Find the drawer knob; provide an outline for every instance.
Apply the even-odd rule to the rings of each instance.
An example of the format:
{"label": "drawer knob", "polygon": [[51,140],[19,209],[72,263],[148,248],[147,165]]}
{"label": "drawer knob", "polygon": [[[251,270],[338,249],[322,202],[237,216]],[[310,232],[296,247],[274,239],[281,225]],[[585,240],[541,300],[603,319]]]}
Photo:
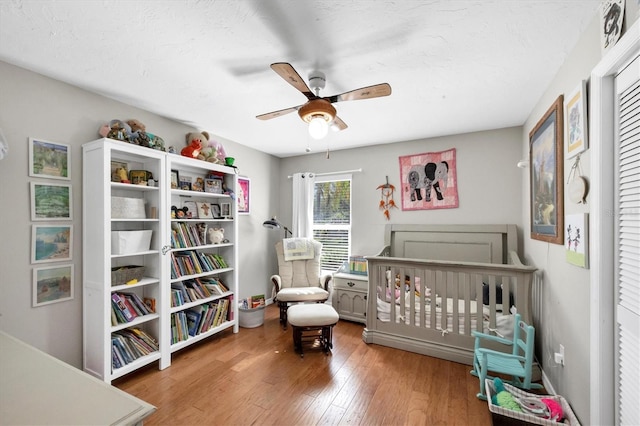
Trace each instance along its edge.
{"label": "drawer knob", "polygon": [[347,285],[350,287],[356,286],[355,285],[355,283],[350,281],[346,283],[348,284]]}

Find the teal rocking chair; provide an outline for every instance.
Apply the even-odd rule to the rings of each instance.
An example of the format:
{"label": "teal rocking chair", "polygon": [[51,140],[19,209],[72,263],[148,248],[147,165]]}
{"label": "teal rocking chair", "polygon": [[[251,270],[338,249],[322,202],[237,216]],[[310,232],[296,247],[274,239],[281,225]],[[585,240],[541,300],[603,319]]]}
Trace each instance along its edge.
{"label": "teal rocking chair", "polygon": [[[514,331],[512,340],[475,331],[471,333],[475,338],[473,366],[472,375],[479,377],[480,391],[477,395],[478,399],[486,400],[485,387],[485,378],[493,379],[487,372],[504,374],[512,377],[509,383],[523,389],[541,389],[542,385],[532,382],[532,369],[534,357],[534,351],[535,329],[521,320],[521,316],[516,313],[514,321]],[[510,354],[482,347],[482,341],[496,342],[513,347]]]}

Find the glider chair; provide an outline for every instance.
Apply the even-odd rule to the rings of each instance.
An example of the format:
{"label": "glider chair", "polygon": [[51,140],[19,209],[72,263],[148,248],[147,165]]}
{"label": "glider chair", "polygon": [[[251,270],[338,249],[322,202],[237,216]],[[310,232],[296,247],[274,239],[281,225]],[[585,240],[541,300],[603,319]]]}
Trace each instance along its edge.
{"label": "glider chair", "polygon": [[[332,275],[321,276],[320,258],[322,253],[322,244],[316,240],[293,238],[278,242],[275,247],[278,260],[279,274],[271,276],[271,280],[275,286],[275,293],[274,301],[278,304],[280,311],[280,321],[285,330],[287,326],[287,310],[290,304],[299,303],[325,303],[329,297],[329,283]],[[286,251],[283,242],[288,245]]]}
{"label": "glider chair", "polygon": [[[534,349],[535,329],[521,320],[521,316],[516,313],[514,321],[514,331],[512,340],[475,331],[471,332],[475,339],[472,375],[479,377],[480,391],[476,396],[480,399],[486,400],[485,387],[485,378],[494,379],[488,372],[498,373],[511,376],[510,384],[525,389],[541,389],[542,385],[532,382],[532,371],[534,356]],[[481,346],[489,342],[495,342],[511,347],[510,353],[501,352]]]}

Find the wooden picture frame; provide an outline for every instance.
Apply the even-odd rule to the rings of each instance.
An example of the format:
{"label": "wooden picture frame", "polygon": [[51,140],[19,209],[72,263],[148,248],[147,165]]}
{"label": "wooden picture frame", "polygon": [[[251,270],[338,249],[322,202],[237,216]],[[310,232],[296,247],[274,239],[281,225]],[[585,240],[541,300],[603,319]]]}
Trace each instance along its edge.
{"label": "wooden picture frame", "polygon": [[571,158],[585,151],[588,147],[587,103],[587,99],[586,80],[582,80],[578,86],[566,99],[564,105],[564,117],[566,117],[565,146],[565,159]]}
{"label": "wooden picture frame", "polygon": [[40,263],[72,260],[73,229],[73,225],[32,225],[32,248],[31,263]]}
{"label": "wooden picture frame", "polygon": [[47,141],[42,139],[29,137],[29,176],[51,179],[71,180],[71,162],[70,153],[71,155],[70,145],[61,143]]}
{"label": "wooden picture frame", "polygon": [[36,307],[74,299],[74,266],[71,264],[52,267],[34,268],[33,274],[32,306]]}
{"label": "wooden picture frame", "polygon": [[530,144],[530,184],[531,238],[556,244],[564,244],[564,231],[563,227],[564,217],[563,170],[563,136],[564,132],[563,119],[563,95],[560,95],[546,112],[529,134]]}
{"label": "wooden picture frame", "polygon": [[171,170],[170,179],[171,190],[172,189],[179,189],[179,174],[178,170]]}
{"label": "wooden picture frame", "polygon": [[250,214],[250,179],[246,177],[238,177],[237,199],[238,207],[238,214]]}
{"label": "wooden picture frame", "polygon": [[73,220],[73,216],[72,189],[71,185],[65,184],[41,183],[31,182],[31,221]]}

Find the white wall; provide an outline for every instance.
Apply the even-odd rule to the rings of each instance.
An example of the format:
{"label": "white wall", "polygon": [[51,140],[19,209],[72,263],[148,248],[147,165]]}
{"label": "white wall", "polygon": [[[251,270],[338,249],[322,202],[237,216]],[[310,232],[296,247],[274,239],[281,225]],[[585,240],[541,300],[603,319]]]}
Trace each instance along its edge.
{"label": "white wall", "polygon": [[[81,144],[98,138],[98,128],[108,120],[136,118],[146,125],[147,130],[162,137],[167,145],[185,146],[185,134],[194,130],[190,127],[8,64],[0,61],[0,126],[9,144],[9,155],[0,162],[0,219],[3,243],[0,247],[0,329],[80,369],[82,361],[82,267],[91,267],[82,263],[82,159]],[[74,226],[73,261],[75,267],[74,300],[33,308],[31,301],[32,271],[35,265],[30,265],[31,234],[29,181],[44,180],[28,177],[28,137],[70,144]],[[277,181],[279,159],[227,140],[212,136],[222,142],[228,155],[235,157],[240,173],[251,178],[251,214],[239,217],[239,263],[251,267],[239,270],[240,297],[267,292],[269,275],[275,269],[264,254],[271,248],[270,234],[260,225],[279,202],[278,191],[273,190]],[[216,129],[202,129],[214,134]]]}
{"label": "white wall", "polygon": [[[352,197],[352,253],[365,255],[376,254],[384,242],[384,228],[387,223],[420,223],[453,224],[506,223],[519,224],[521,220],[521,189],[522,171],[515,166],[521,158],[521,127],[503,129],[428,139],[331,152],[328,160],[325,153],[305,155],[283,159],[279,185],[282,189],[279,216],[283,223],[290,224],[292,215],[292,181],[286,177],[296,172],[309,171],[318,173],[342,171],[362,168],[362,172],[353,174]],[[447,150],[456,147],[459,208],[413,211],[391,210],[390,221],[386,220],[379,209],[380,193],[376,188],[386,182],[386,175],[396,188],[395,201],[400,207],[402,185],[399,174],[399,156]]]}

